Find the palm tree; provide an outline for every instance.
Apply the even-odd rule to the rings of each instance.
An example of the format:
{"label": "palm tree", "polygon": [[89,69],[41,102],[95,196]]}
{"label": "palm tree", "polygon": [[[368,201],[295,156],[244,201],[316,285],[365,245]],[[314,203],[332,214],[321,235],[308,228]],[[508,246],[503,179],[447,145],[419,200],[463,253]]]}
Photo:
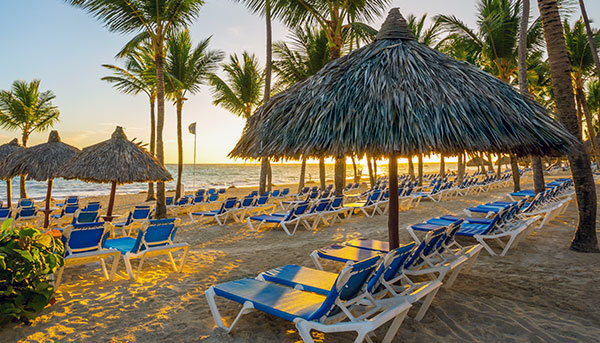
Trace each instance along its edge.
{"label": "palm tree", "polygon": [[593,81],[588,84],[587,91],[587,101],[589,108],[592,113],[595,113],[599,116],[596,120],[597,123],[600,123],[600,81]]}
{"label": "palm tree", "polygon": [[579,0],[580,9],[582,14],[582,17],[586,27],[586,31],[588,39],[589,44],[593,53],[594,64],[595,64],[597,75],[600,81],[600,59],[598,55],[597,48],[597,43],[594,38],[594,34],[591,28],[590,21],[587,15],[587,12],[583,0]]}
{"label": "palm tree", "polygon": [[[346,39],[352,36],[356,38],[369,36],[375,33],[374,29],[363,23],[365,21],[369,22],[381,15],[382,10],[390,4],[391,0],[358,0],[340,1],[320,0],[309,1],[301,0],[275,0],[277,11],[273,14],[290,27],[299,27],[309,24],[316,24],[325,32],[331,51],[331,58],[336,59],[341,56]],[[335,169],[335,193],[341,196],[345,185],[345,156],[336,156]]]}
{"label": "palm tree", "polygon": [[191,40],[188,30],[182,30],[178,32],[170,34],[167,39],[167,52],[165,64],[166,86],[168,97],[173,101],[176,108],[176,117],[178,153],[178,164],[175,199],[178,199],[182,194],[183,150],[182,119],[182,112],[184,103],[188,94],[195,94],[200,91],[200,86],[207,84],[208,80],[218,68],[218,63],[223,59],[224,55],[221,51],[208,50],[210,38],[203,40],[194,47]]}
{"label": "palm tree", "polygon": [[[42,132],[52,127],[58,122],[59,116],[59,109],[51,103],[55,98],[54,92],[50,91],[39,92],[40,80],[34,80],[28,83],[22,80],[14,81],[9,91],[4,90],[0,91],[0,127],[6,128],[12,130],[21,130],[22,145],[26,146],[30,135],[35,132]],[[25,177],[20,177],[20,198],[27,198],[25,183]]]}
{"label": "palm tree", "polygon": [[[471,58],[476,57],[476,63],[483,69],[496,76],[503,81],[508,83],[512,82],[518,69],[518,54],[520,37],[525,37],[524,43],[527,49],[534,50],[539,50],[543,43],[541,35],[541,22],[536,19],[530,27],[525,26],[521,28],[522,21],[521,0],[480,0],[478,5],[477,30],[470,29],[466,24],[455,17],[442,15],[437,17],[441,25],[449,35],[444,44],[450,47],[460,46],[459,51],[469,52]],[[513,173],[514,189],[520,189],[520,180],[518,176],[518,165],[515,157],[511,156],[511,168]],[[520,34],[523,29],[527,31]]]}
{"label": "palm tree", "polygon": [[[270,99],[271,92],[272,70],[272,51],[273,47],[272,38],[272,11],[278,9],[273,7],[273,0],[234,0],[236,1],[245,3],[248,8],[254,13],[258,13],[265,16],[266,28],[266,63],[265,70],[264,93],[264,102]],[[271,170],[270,163],[268,158],[262,158],[261,163],[259,186],[259,194],[264,195],[267,187],[267,175],[269,178],[268,187],[271,191]],[[278,6],[276,2],[274,6]]]}
{"label": "palm tree", "polygon": [[[107,64],[101,65],[114,73],[113,75],[100,78],[114,85],[113,87],[125,94],[137,95],[143,93],[147,95],[150,103],[150,152],[154,157],[156,148],[156,118],[155,114],[156,94],[156,70],[151,49],[153,48],[148,44],[137,46],[133,51],[128,52],[122,59],[124,60],[124,67]],[[148,193],[146,201],[152,201],[156,200],[154,193],[154,183],[149,181],[148,188]]]}
{"label": "palm tree", "polygon": [[262,102],[262,89],[264,85],[265,75],[256,56],[245,51],[242,54],[241,62],[237,54],[230,55],[228,63],[221,65],[226,75],[224,79],[216,75],[211,75],[209,79],[212,86],[213,99],[213,104],[220,106],[241,117],[247,119],[252,115],[254,111]]}
{"label": "palm tree", "polygon": [[[554,89],[558,118],[563,125],[576,137],[578,132],[578,125],[575,107],[574,94],[571,77],[569,57],[566,45],[558,7],[557,0],[538,0],[538,5],[543,24],[543,28]],[[576,194],[579,218],[576,231],[571,244],[573,250],[585,252],[599,252],[596,234],[596,191],[590,161],[582,142],[578,140],[568,156],[571,168]]]}
{"label": "palm tree", "polygon": [[[592,49],[590,48],[589,41],[585,32],[585,26],[581,18],[571,27],[566,19],[563,24],[565,35],[565,39],[566,43],[572,70],[572,77],[575,90],[575,97],[577,106],[584,112],[587,129],[587,134],[590,139],[592,150],[595,156],[596,161],[600,163],[599,152],[596,143],[595,134],[593,128],[591,115],[588,106],[584,89],[587,78],[593,72],[594,66],[594,61]],[[593,39],[600,43],[600,33],[596,33]]]}
{"label": "palm tree", "polygon": [[[163,0],[159,1],[147,0],[132,1],[128,0],[63,0],[68,4],[81,8],[89,13],[98,20],[102,21],[109,31],[126,34],[137,33],[128,45],[137,46],[141,41],[150,40],[156,68],[157,100],[156,156],[162,165],[164,163],[164,156],[163,133],[165,108],[164,69],[164,58],[165,40],[168,33],[186,25],[192,22],[197,16],[205,0]],[[156,217],[161,218],[166,218],[165,186],[164,182],[157,182],[157,202]]]}
{"label": "palm tree", "polygon": [[[285,42],[281,41],[274,44],[274,51],[276,59],[273,64],[273,68],[276,72],[278,76],[278,81],[276,85],[276,89],[284,89],[313,75],[331,61],[331,55],[325,31],[308,26],[303,29],[299,28],[293,31],[291,35],[291,42],[289,45]],[[319,159],[319,167],[321,184],[321,188],[325,189],[325,170],[324,159]],[[299,189],[303,188],[304,175],[306,167],[306,158],[302,158],[302,162]]]}

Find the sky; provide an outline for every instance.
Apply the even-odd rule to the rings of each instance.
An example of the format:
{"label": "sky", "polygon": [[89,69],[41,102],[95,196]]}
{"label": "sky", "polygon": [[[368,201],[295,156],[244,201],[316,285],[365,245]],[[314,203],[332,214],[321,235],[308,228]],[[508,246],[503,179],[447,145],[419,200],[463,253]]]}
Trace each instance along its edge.
{"label": "sky", "polygon": [[[0,56],[0,89],[8,90],[14,80],[41,79],[41,90],[52,90],[56,96],[54,103],[60,110],[60,122],[55,126],[64,142],[81,148],[107,139],[117,126],[123,126],[128,137],[149,142],[149,99],[143,94],[135,96],[121,94],[100,78],[109,74],[100,64],[119,64],[113,57],[131,37],[110,32],[83,10],[70,7],[61,0],[1,0],[0,5],[0,30],[3,34]],[[186,129],[190,123],[197,122],[197,163],[225,163],[242,162],[229,159],[227,155],[237,141],[245,124],[244,120],[213,104],[210,88],[204,85],[198,94],[188,96],[183,111],[184,139],[184,163],[192,163],[194,138]],[[192,39],[196,42],[211,36],[211,48],[224,51],[227,55],[248,50],[265,63],[265,36],[264,19],[251,14],[244,6],[231,0],[206,0],[206,4],[190,28]],[[405,16],[411,13],[419,16],[425,13],[454,15],[474,27],[477,0],[394,0],[391,7],[398,7]],[[166,103],[164,131],[166,163],[174,163],[177,159],[175,113],[172,103]],[[587,0],[586,5],[590,18],[600,20],[600,1]],[[273,41],[284,40],[288,35],[288,28],[276,22],[273,26]],[[0,144],[20,136],[18,132],[0,129]],[[46,142],[48,132],[32,134],[29,145]],[[369,24],[378,29],[385,17]],[[536,2],[532,1],[532,13],[537,16]]]}

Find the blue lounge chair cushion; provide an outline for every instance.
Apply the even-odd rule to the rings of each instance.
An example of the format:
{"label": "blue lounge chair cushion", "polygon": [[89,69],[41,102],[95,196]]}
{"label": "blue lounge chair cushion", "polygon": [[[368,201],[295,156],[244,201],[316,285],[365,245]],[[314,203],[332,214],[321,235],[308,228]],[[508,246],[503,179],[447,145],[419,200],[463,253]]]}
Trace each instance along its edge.
{"label": "blue lounge chair cushion", "polygon": [[523,191],[510,193],[511,196],[524,197],[533,197],[536,195],[534,191],[535,190],[521,190]]}
{"label": "blue lounge chair cushion", "polygon": [[389,242],[381,241],[377,240],[361,239],[355,239],[345,242],[344,241],[344,245],[370,250],[382,252],[389,252]]}
{"label": "blue lounge chair cushion", "polygon": [[302,286],[303,290],[324,295],[328,295],[337,278],[337,274],[300,266],[296,265],[288,265],[273,269],[261,274],[265,281],[273,282],[279,284],[294,288],[300,285]]}
{"label": "blue lounge chair cushion", "polygon": [[246,278],[212,286],[216,295],[220,296],[238,303],[242,304],[248,301],[252,303],[255,309],[284,319],[293,322],[295,318],[302,318],[306,320],[313,320],[312,315],[319,309],[326,299],[326,296],[310,292],[301,291],[275,284],[259,281],[254,279]]}
{"label": "blue lounge chair cushion", "polygon": [[492,218],[463,218],[455,216],[446,215],[439,218],[442,219],[455,221],[463,219],[465,220],[465,223],[484,224],[489,224],[493,222],[495,220]]}
{"label": "blue lounge chair cushion", "polygon": [[268,222],[269,223],[280,223],[284,220],[287,215],[281,215],[277,214],[279,215],[262,215],[254,216],[250,217],[251,220]]}
{"label": "blue lounge chair cushion", "polygon": [[340,245],[335,244],[316,250],[316,251],[319,256],[320,257],[335,261],[342,262],[344,263],[350,261],[354,262],[364,260],[371,257],[380,255],[380,253],[376,251],[358,248],[357,247]]}
{"label": "blue lounge chair cushion", "polygon": [[488,233],[491,228],[491,225],[481,224],[462,224],[460,229],[458,230],[456,234],[458,235],[471,237],[475,235],[479,235]]}
{"label": "blue lounge chair cushion", "polygon": [[445,226],[443,225],[429,224],[423,223],[419,223],[421,224],[416,224],[411,226],[411,227],[413,230],[422,231],[430,231],[438,228],[441,226]]}
{"label": "blue lounge chair cushion", "polygon": [[211,210],[211,211],[193,212],[192,211],[192,215],[205,216],[215,216],[219,214],[221,214],[221,210]]}
{"label": "blue lounge chair cushion", "polygon": [[125,254],[132,251],[134,248],[136,241],[137,240],[131,237],[121,237],[123,238],[110,239],[105,242],[104,247],[107,248],[111,248],[116,249],[122,253],[123,254]]}

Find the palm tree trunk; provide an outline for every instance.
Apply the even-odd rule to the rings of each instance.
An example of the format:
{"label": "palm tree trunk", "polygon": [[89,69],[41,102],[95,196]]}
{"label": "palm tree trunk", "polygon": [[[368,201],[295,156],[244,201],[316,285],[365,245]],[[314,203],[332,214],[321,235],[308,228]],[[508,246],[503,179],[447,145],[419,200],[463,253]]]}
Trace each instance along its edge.
{"label": "palm tree trunk", "polygon": [[182,195],[182,183],[183,161],[183,148],[182,125],[182,116],[183,100],[179,99],[176,103],[176,108],[177,142],[178,156],[177,175],[176,186],[175,199],[179,199]]}
{"label": "palm tree trunk", "polygon": [[267,189],[270,193],[272,190],[272,166],[269,161],[268,165],[267,178]]}
{"label": "palm tree trunk", "polygon": [[463,184],[462,183],[464,179],[465,169],[465,158],[464,153],[461,152],[458,156],[457,178],[457,185]]}
{"label": "palm tree trunk", "polygon": [[423,186],[423,156],[422,154],[418,154],[418,186]]}
{"label": "palm tree trunk", "polygon": [[585,6],[583,0],[579,0],[580,7],[582,16],[586,27],[587,37],[588,35],[588,40],[592,53],[595,65],[598,78],[600,79],[600,59],[597,52],[598,51],[595,42],[593,32],[591,28],[590,23]]}
{"label": "palm tree trunk", "polygon": [[302,160],[300,176],[299,181],[298,189],[297,193],[299,194],[302,190],[304,188],[305,182],[306,163],[306,158],[304,157],[303,156]]}
{"label": "palm tree trunk", "polygon": [[7,181],[6,179],[6,183],[7,201],[7,207],[10,208],[12,207],[12,179],[8,179]]}
{"label": "palm tree trunk", "polygon": [[510,155],[510,159],[511,169],[513,181],[513,191],[518,193],[521,189],[520,188],[520,174],[519,169],[518,160],[517,156],[513,154],[514,155]]}
{"label": "palm tree trunk", "polygon": [[440,156],[440,176],[441,178],[445,178],[446,174],[445,167],[445,157],[442,153]]}
{"label": "palm tree trunk", "polygon": [[[164,154],[163,135],[165,106],[165,98],[163,56],[164,40],[161,26],[159,27],[156,34],[155,51],[155,61],[157,80],[157,114],[156,137],[156,156],[159,162],[164,166]],[[166,218],[166,211],[165,182],[157,182],[156,203],[156,218]]]}
{"label": "palm tree trunk", "polygon": [[500,154],[498,154],[497,166],[497,177],[501,177],[502,169],[502,155]]}
{"label": "palm tree trunk", "polygon": [[375,180],[377,180],[377,164],[376,159],[377,158],[373,157],[373,169]]}
{"label": "palm tree trunk", "polygon": [[325,190],[326,186],[326,180],[325,163],[324,158],[320,158],[319,161],[319,172],[320,184],[320,188],[321,190]]}
{"label": "palm tree trunk", "polygon": [[345,178],[346,170],[346,165],[345,156],[335,158],[335,172],[334,176],[335,194],[337,196],[343,196],[343,191],[345,187],[346,177]]}
{"label": "palm tree trunk", "polygon": [[[150,154],[155,157],[156,143],[156,127],[155,108],[156,96],[152,95],[150,98],[150,126],[151,124],[150,133]],[[148,186],[148,192],[147,196],[146,201],[152,201],[156,200],[154,192],[154,183],[149,181]]]}
{"label": "palm tree trunk", "polygon": [[[524,96],[529,96],[526,59],[527,59],[527,30],[529,26],[528,22],[530,14],[530,0],[523,0],[522,13],[520,25],[518,56],[518,77],[520,93]],[[534,156],[532,159],[532,163],[534,186],[536,194],[544,190],[545,186],[541,158]],[[512,156],[511,159],[511,167],[513,175],[515,193],[520,187],[520,175],[515,176],[515,171],[513,165]],[[518,167],[518,163],[515,163]]]}
{"label": "palm tree trunk", "polygon": [[399,246],[398,217],[398,178],[397,157],[395,154],[391,154],[389,161],[389,204],[388,223],[388,227],[389,245],[390,249],[394,249]]}
{"label": "palm tree trunk", "polygon": [[[557,110],[559,121],[575,136],[578,131],[578,125],[576,119],[574,95],[571,77],[571,69],[560,16],[556,0],[538,0],[538,5],[543,25]],[[585,252],[599,252],[596,233],[596,220],[597,202],[595,185],[589,158],[581,141],[576,141],[568,156],[576,194],[579,218],[576,232],[570,246],[573,250]]]}
{"label": "palm tree trunk", "polygon": [[585,98],[583,88],[578,88],[576,92],[576,101],[579,103],[580,107],[583,111],[585,118],[587,129],[587,133],[590,141],[593,154],[595,159],[597,163],[600,163],[600,159],[598,153],[598,149],[596,140],[596,136],[594,132],[594,128],[592,122],[592,118],[587,102]]}
{"label": "palm tree trunk", "polygon": [[373,188],[375,184],[375,179],[373,171],[373,169],[371,161],[371,157],[367,154],[366,156],[368,172],[369,174],[370,188]]}
{"label": "palm tree trunk", "polygon": [[351,158],[353,167],[354,177],[353,179],[355,183],[360,181],[360,176],[359,178],[357,168],[356,161],[354,155],[352,155]]}
{"label": "palm tree trunk", "polygon": [[259,193],[260,195],[264,195],[266,193],[267,189],[267,179],[269,166],[269,162],[268,158],[264,157],[261,160],[260,176],[259,183]]}
{"label": "palm tree trunk", "polygon": [[[20,198],[22,199],[26,199],[27,197],[26,184],[26,176],[21,176],[19,177],[20,183],[19,182]],[[24,147],[26,147],[28,141],[29,135],[27,132],[23,132],[22,137],[22,143]]]}
{"label": "palm tree trunk", "polygon": [[[271,11],[271,0],[265,0],[265,10],[266,32],[266,56],[265,77],[264,100],[265,104],[270,99],[272,67],[272,34]],[[268,181],[270,168],[269,159],[266,157],[262,157],[259,182],[259,194],[264,195],[267,188],[267,181],[269,192],[271,188],[271,181]]]}
{"label": "palm tree trunk", "polygon": [[410,180],[413,182],[416,180],[414,166],[414,162],[413,164],[412,157],[414,156],[409,156],[408,159],[408,171],[410,176]]}

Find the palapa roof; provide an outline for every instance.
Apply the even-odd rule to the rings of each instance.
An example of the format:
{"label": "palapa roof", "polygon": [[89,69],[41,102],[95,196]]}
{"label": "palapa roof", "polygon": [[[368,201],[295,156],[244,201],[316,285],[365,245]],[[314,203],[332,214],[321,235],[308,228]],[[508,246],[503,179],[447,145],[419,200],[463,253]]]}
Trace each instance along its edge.
{"label": "palapa roof", "polygon": [[128,140],[122,127],[117,127],[110,139],[85,148],[60,169],[58,175],[66,179],[77,179],[89,182],[104,183],[116,182],[119,184],[139,182],[162,181],[172,180],[172,176],[157,159],[135,143]]}
{"label": "palapa roof", "polygon": [[16,138],[11,141],[2,145],[0,145],[0,161],[4,160],[5,159],[12,153],[16,151],[20,151],[24,149],[24,147],[19,144],[17,139]]}
{"label": "palapa roof", "polygon": [[10,178],[19,175],[27,175],[28,179],[32,179],[36,181],[45,181],[49,179],[53,179],[57,170],[66,162],[72,158],[80,149],[61,142],[60,137],[57,131],[51,131],[47,142],[30,147],[15,151],[6,158],[0,169],[2,169],[1,173],[3,178]]}
{"label": "palapa roof", "polygon": [[315,75],[274,96],[249,119],[238,143],[230,153],[230,157],[257,158],[267,156],[277,159],[298,159],[302,156],[309,157],[343,156],[367,153],[377,156],[386,156],[392,153],[402,156],[433,153],[453,155],[463,152],[485,151],[533,155],[559,154],[567,152],[574,138],[560,124],[549,117],[549,111],[530,99],[522,96],[511,86],[466,62],[459,61],[416,41],[399,9],[392,9],[373,43],[329,63]]}

